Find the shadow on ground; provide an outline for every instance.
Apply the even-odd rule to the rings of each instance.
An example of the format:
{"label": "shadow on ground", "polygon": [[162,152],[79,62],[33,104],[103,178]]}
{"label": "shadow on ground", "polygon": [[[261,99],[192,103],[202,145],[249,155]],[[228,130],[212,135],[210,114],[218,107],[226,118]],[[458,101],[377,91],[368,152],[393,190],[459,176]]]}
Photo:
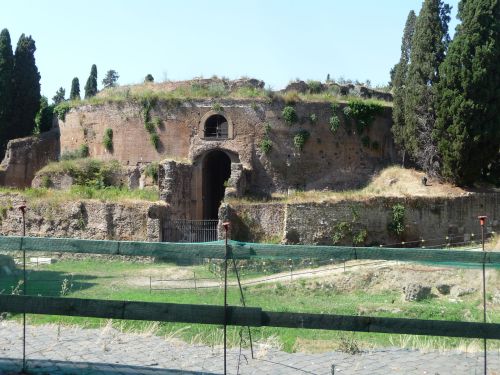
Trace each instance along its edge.
{"label": "shadow on ground", "polygon": [[186,371],[178,369],[155,368],[151,367],[116,364],[101,363],[81,362],[71,362],[47,360],[29,360],[27,363],[27,372],[22,373],[22,361],[19,359],[10,359],[0,358],[0,375],[17,375],[26,374],[49,375],[90,375],[94,374],[105,375],[141,374],[146,375],[171,375],[176,374],[199,375],[214,375],[219,373],[208,372]]}

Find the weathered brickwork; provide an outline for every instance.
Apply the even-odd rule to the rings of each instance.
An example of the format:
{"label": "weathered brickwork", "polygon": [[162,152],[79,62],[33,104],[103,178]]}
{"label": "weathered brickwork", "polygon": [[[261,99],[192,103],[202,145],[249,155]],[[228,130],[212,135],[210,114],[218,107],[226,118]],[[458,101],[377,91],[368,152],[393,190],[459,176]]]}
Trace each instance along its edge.
{"label": "weathered brickwork", "polygon": [[[397,244],[414,241],[411,245],[418,246],[430,246],[439,244],[468,242],[473,239],[479,240],[480,234],[478,215],[488,215],[486,232],[500,231],[500,194],[473,194],[458,198],[388,198],[380,197],[363,200],[341,201],[330,203],[273,204],[233,205],[231,209],[231,219],[236,225],[233,231],[233,238],[245,240],[259,240],[263,238],[281,238],[285,243],[332,244],[336,238],[339,244],[352,244],[354,236],[364,237],[359,245]],[[392,220],[392,208],[399,203],[405,207],[404,224],[404,232],[399,236],[391,232],[388,228]],[[366,236],[361,235],[366,230]],[[423,238],[425,243],[419,243]]]}

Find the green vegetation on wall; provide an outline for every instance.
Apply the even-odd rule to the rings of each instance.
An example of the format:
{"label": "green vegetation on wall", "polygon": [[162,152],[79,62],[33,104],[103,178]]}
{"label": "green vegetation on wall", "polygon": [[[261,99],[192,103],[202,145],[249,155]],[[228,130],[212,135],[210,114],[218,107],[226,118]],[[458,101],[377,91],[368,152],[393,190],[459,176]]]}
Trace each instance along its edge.
{"label": "green vegetation on wall", "polygon": [[158,151],[160,144],[160,138],[157,132],[157,128],[162,128],[162,122],[160,118],[156,117],[152,119],[151,114],[152,109],[156,105],[157,101],[155,98],[146,98],[141,101],[142,108],[140,113],[144,123],[144,127],[150,136],[150,142],[157,151]]}
{"label": "green vegetation on wall", "polygon": [[299,130],[295,135],[293,139],[294,145],[298,150],[302,151],[304,147],[305,143],[306,143],[310,136],[310,133],[306,130]]}
{"label": "green vegetation on wall", "polygon": [[104,133],[103,140],[103,144],[106,150],[110,152],[113,150],[113,131],[111,128],[107,128]]}
{"label": "green vegetation on wall", "polygon": [[349,118],[355,121],[357,130],[359,135],[372,124],[376,116],[382,113],[383,109],[382,105],[377,102],[373,101],[364,101],[359,99],[355,99],[349,101],[347,106],[344,109],[344,114]]}
{"label": "green vegetation on wall", "polygon": [[391,217],[388,226],[388,231],[398,236],[401,236],[405,230],[405,206],[401,204],[395,204],[392,208]]}
{"label": "green vegetation on wall", "polygon": [[297,122],[298,121],[298,117],[294,107],[292,106],[285,106],[282,112],[282,116],[285,122],[289,125],[291,125]]}

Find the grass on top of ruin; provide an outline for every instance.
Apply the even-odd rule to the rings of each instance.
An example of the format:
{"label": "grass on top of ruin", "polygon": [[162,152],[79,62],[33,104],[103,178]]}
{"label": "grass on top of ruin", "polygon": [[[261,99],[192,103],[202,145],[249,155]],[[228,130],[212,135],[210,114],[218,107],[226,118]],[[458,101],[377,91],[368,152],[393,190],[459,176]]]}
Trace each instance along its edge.
{"label": "grass on top of ruin", "polygon": [[4,187],[0,188],[0,193],[5,194],[12,194],[19,195],[30,201],[37,201],[58,202],[71,201],[85,199],[92,199],[104,201],[124,202],[125,201],[143,201],[154,202],[159,200],[158,190],[154,189],[129,189],[111,186],[102,188],[75,185],[68,189],[60,190],[45,188],[34,188],[20,189]]}
{"label": "grass on top of ruin", "polygon": [[346,190],[292,190],[287,193],[276,192],[269,197],[262,197],[246,196],[239,198],[230,198],[225,201],[230,204],[241,204],[282,203],[330,202],[335,202],[345,200],[365,200],[377,197],[397,197],[402,198],[431,197],[459,197],[469,194],[469,192],[458,187],[430,178],[425,186],[421,182],[426,173],[416,170],[403,168],[399,166],[390,166],[373,175],[366,186],[358,189]]}
{"label": "grass on top of ruin", "polygon": [[231,91],[226,88],[223,83],[213,82],[207,85],[203,85],[193,82],[171,89],[162,84],[144,84],[121,86],[104,89],[97,95],[88,99],[72,101],[66,101],[60,104],[61,114],[72,108],[89,104],[98,105],[115,103],[155,101],[165,102],[173,106],[180,106],[183,102],[204,99],[251,99],[271,103],[276,101],[288,104],[294,104],[300,102],[347,102],[353,100],[360,100],[378,104],[385,107],[392,107],[392,102],[373,99],[366,99],[356,96],[344,96],[334,90],[328,90],[318,93],[299,93],[294,91],[284,92],[278,92],[267,89],[244,86]]}

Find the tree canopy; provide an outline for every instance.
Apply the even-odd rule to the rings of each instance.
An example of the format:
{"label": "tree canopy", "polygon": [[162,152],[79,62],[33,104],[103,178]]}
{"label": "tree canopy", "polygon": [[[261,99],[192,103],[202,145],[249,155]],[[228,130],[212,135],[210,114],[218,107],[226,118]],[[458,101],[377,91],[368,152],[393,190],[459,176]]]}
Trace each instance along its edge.
{"label": "tree canopy", "polygon": [[[461,21],[457,29],[447,55],[440,69],[441,80],[438,86],[438,97],[437,104],[438,114],[434,136],[438,143],[439,150],[442,156],[442,173],[444,177],[459,184],[470,185],[481,176],[485,177],[492,172],[492,168],[499,159],[500,151],[500,0],[476,0],[474,1],[462,1],[459,6],[458,17]],[[495,171],[493,176],[498,182],[500,178]]]}
{"label": "tree canopy", "polygon": [[88,78],[84,88],[85,94],[85,99],[91,98],[92,97],[96,95],[98,91],[97,86],[97,68],[95,64],[93,64],[91,68],[90,74]]}

